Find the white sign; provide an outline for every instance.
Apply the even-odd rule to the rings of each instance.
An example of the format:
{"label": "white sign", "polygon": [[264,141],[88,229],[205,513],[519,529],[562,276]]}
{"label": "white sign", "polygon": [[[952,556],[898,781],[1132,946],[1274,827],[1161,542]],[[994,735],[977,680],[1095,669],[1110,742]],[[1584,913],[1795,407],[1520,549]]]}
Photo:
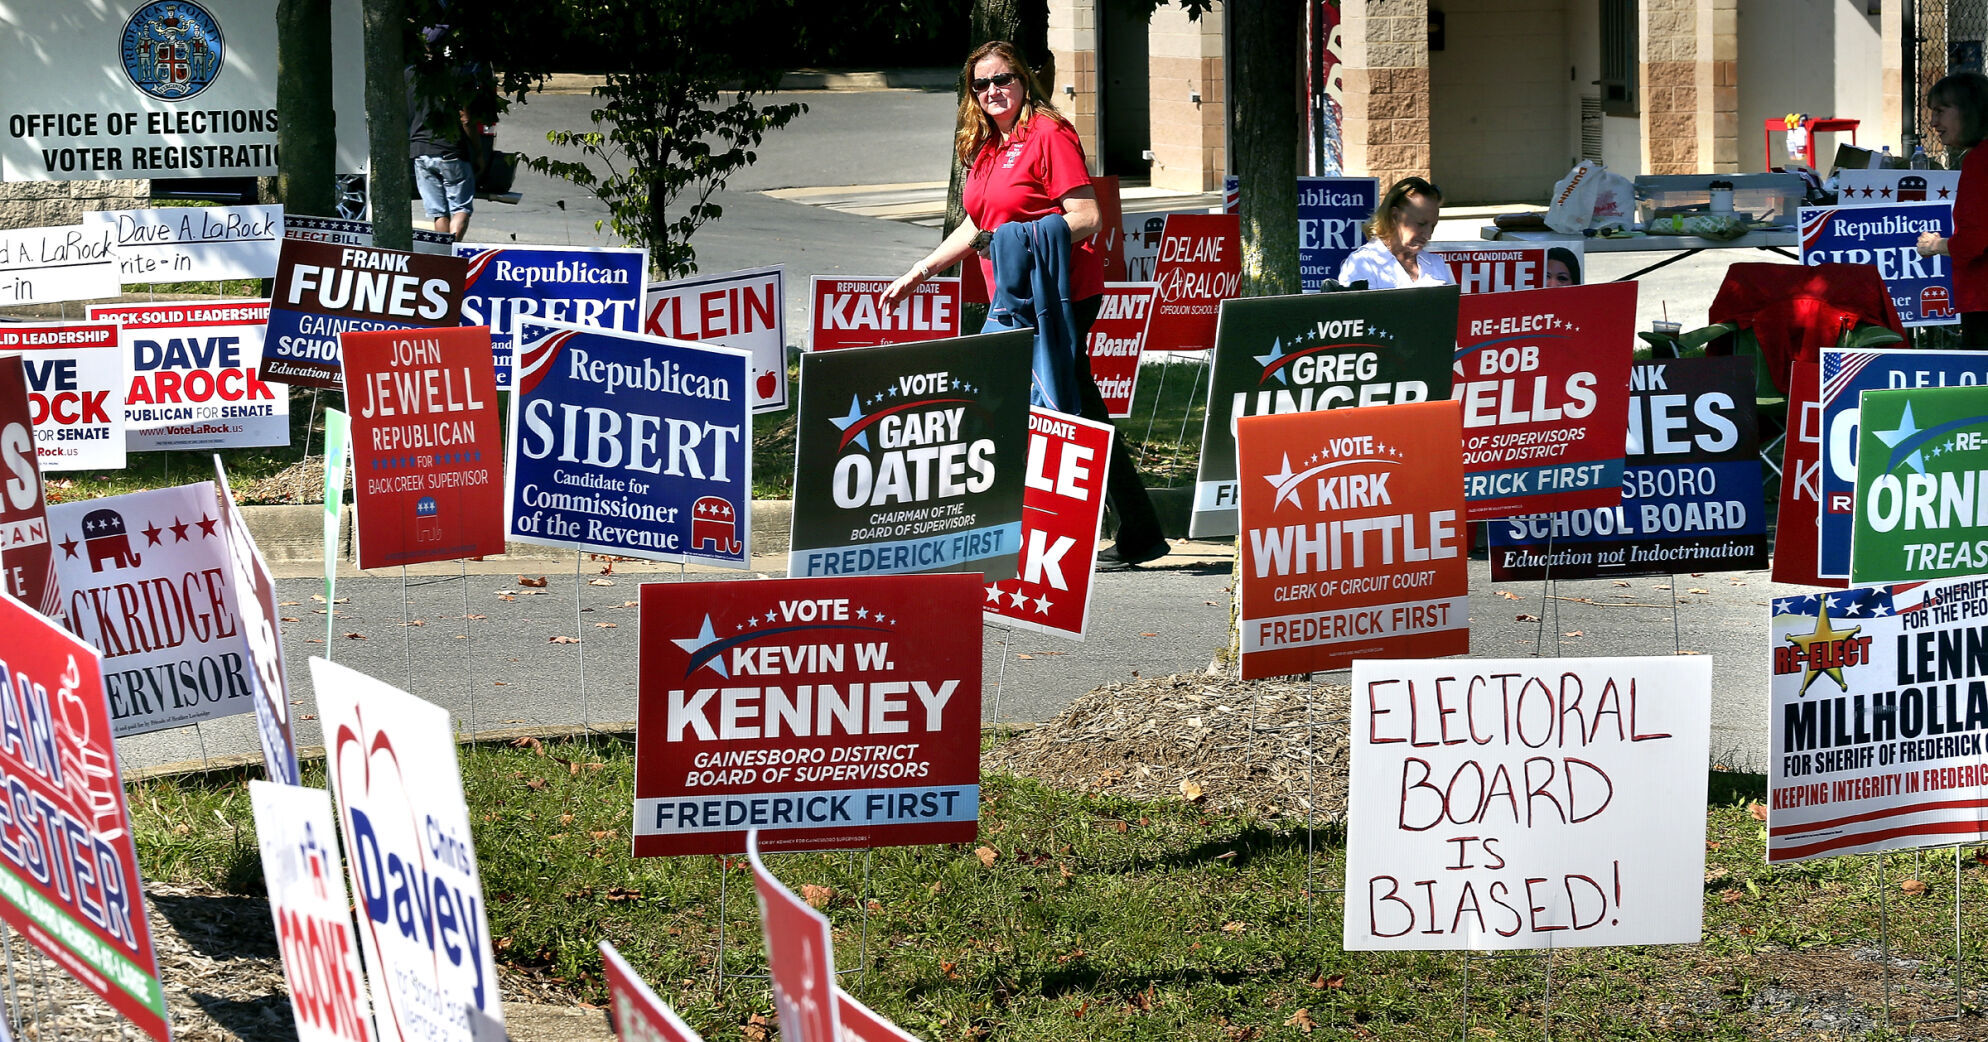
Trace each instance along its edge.
{"label": "white sign", "polygon": [[1440,255],[1463,293],[1500,292],[1580,285],[1583,281],[1583,248],[1580,242],[1569,239],[1566,243],[1542,244],[1471,242],[1431,242],[1426,246],[1429,251]]}
{"label": "white sign", "polygon": [[121,292],[117,256],[111,231],[103,226],[77,225],[0,230],[0,307],[116,297]]}
{"label": "white sign", "polygon": [[127,457],[124,399],[128,371],[117,325],[106,321],[36,324],[0,324],[0,352],[19,352],[23,361],[39,465],[43,472],[92,469],[124,469]]}
{"label": "white sign", "polygon": [[749,376],[753,390],[752,413],[783,411],[788,405],[784,287],[784,268],[776,266],[649,284],[646,289],[643,333],[686,341],[715,343],[748,351],[751,355]]}
{"label": "white sign", "polygon": [[221,459],[217,454],[214,459],[220,503],[223,513],[222,528],[227,540],[235,593],[250,658],[249,676],[255,687],[255,712],[267,779],[287,785],[297,785],[301,779],[290,712],[289,689],[280,636],[280,609],[275,581],[233,497]]}
{"label": "white sign", "polygon": [[340,867],[340,852],[329,795],[323,790],[253,780],[249,784],[263,869],[299,1042],[371,1042],[374,1036],[347,893]]}
{"label": "white sign", "polygon": [[248,648],[232,582],[232,564],[212,481],[84,501],[50,504],[48,514],[69,629],[102,652],[113,734],[123,737],[254,710],[254,699]]}
{"label": "white sign", "polygon": [[1840,170],[1834,175],[1838,188],[1838,206],[1880,205],[1901,202],[1951,202],[1958,197],[1960,171],[1894,169],[1879,170]]}
{"label": "white sign", "polygon": [[165,302],[139,305],[90,306],[89,319],[117,322],[131,375],[125,397],[126,445],[131,452],[289,445],[289,385],[263,382],[258,376],[270,304],[263,300]]}
{"label": "white sign", "polygon": [[281,205],[252,205],[231,207],[183,208],[91,212],[84,214],[84,226],[108,228],[114,240],[122,282],[134,284],[274,277],[284,222]]}
{"label": "white sign", "polygon": [[1343,947],[1347,950],[1502,950],[1699,942],[1701,936],[1707,755],[1712,661],[1706,657],[1478,660],[1361,660],[1354,663]]}
{"label": "white sign", "polygon": [[315,657],[310,665],[326,748],[326,769],[336,795],[358,925],[371,978],[373,1008],[399,1039],[423,1042],[473,1042],[472,1028],[463,1008],[470,1005],[503,1022],[490,935],[450,719],[445,710],[346,667]]}

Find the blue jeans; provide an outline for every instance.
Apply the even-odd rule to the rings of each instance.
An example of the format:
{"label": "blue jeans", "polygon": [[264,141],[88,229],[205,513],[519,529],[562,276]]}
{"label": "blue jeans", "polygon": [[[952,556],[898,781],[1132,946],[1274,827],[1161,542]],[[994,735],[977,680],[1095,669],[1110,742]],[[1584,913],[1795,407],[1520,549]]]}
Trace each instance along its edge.
{"label": "blue jeans", "polygon": [[431,217],[445,217],[455,213],[472,213],[475,191],[473,170],[468,160],[416,155],[413,159],[415,183],[423,202],[426,214]]}

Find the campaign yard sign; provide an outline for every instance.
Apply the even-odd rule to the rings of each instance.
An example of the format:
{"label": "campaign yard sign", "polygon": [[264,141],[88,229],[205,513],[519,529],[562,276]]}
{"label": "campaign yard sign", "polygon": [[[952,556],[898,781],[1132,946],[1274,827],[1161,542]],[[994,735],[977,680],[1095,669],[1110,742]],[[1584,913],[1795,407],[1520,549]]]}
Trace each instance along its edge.
{"label": "campaign yard sign", "polygon": [[646,1042],[701,1042],[700,1036],[682,1020],[678,1014],[654,992],[608,941],[602,939],[599,943],[608,989],[611,1020],[618,1038]]}
{"label": "campaign yard sign", "polygon": [[83,215],[84,227],[103,226],[113,235],[121,282],[138,284],[274,277],[285,221],[281,205],[222,206],[88,212]]}
{"label": "campaign yard sign", "polygon": [[1822,506],[1817,571],[1825,579],[1844,580],[1850,575],[1861,435],[1860,402],[1863,391],[1988,385],[1988,353],[1968,351],[1858,350],[1823,348],[1821,366],[1821,484]]}
{"label": "campaign yard sign", "polygon": [[[1438,254],[1450,269],[1456,283],[1464,294],[1552,288],[1582,282],[1582,243],[1569,240],[1568,244],[1543,245],[1473,242],[1430,242],[1427,247],[1428,251]],[[1569,282],[1555,281],[1560,272],[1552,264],[1567,268],[1566,258],[1554,259],[1548,255],[1556,250],[1573,258],[1573,266],[1565,271]]]}
{"label": "campaign yard sign", "polygon": [[260,373],[261,379],[338,390],[343,387],[339,338],[343,333],[371,330],[442,327],[460,325],[466,264],[458,258],[288,239],[282,243]]}
{"label": "campaign yard sign", "polygon": [[1124,418],[1130,415],[1153,302],[1158,288],[1151,283],[1107,283],[1100,304],[1099,314],[1090,329],[1086,346],[1092,375],[1110,418]]}
{"label": "campaign yard sign", "polygon": [[636,247],[512,246],[460,243],[453,254],[467,262],[462,311],[462,324],[489,326],[498,388],[508,390],[513,386],[514,354],[522,323],[549,321],[630,332],[638,331],[642,319],[647,253]]}
{"label": "campaign yard sign", "polygon": [[170,1038],[165,1000],[159,981],[105,694],[99,653],[11,596],[0,596],[0,679],[0,781],[8,792],[9,817],[0,844],[0,917],[152,1040],[163,1042]]}
{"label": "campaign yard sign", "polygon": [[1787,405],[1787,432],[1783,442],[1783,458],[1771,576],[1774,582],[1840,588],[1847,585],[1845,577],[1823,577],[1819,571],[1820,535],[1824,520],[1822,491],[1824,426],[1821,400],[1820,362],[1791,361]]}
{"label": "campaign yard sign", "polygon": [[1358,657],[1464,654],[1469,650],[1468,573],[1463,544],[1459,406],[1449,401],[1249,417],[1238,423],[1238,456],[1242,470],[1239,615],[1242,678],[1247,679],[1344,668]]}
{"label": "campaign yard sign", "polygon": [[981,571],[989,582],[1015,577],[1019,557],[1028,430],[1031,331],[1020,330],[952,340],[803,355],[788,575],[798,577]]}
{"label": "campaign yard sign", "polygon": [[324,449],[325,455],[324,483],[323,546],[325,615],[328,641],[333,635],[337,614],[333,606],[335,602],[335,583],[338,561],[339,534],[350,445],[348,416],[339,410],[327,407],[325,411]]}
{"label": "campaign yard sign", "polygon": [[1988,463],[1988,388],[1975,386],[1863,392],[1862,396],[1850,579],[1854,584],[1948,578],[1988,572],[1988,491],[1979,480]]}
{"label": "campaign yard sign", "polygon": [[19,356],[0,355],[0,590],[50,618],[60,617],[61,597],[46,514],[45,488],[38,464],[24,364]]}
{"label": "campaign yard sign", "polygon": [[[1297,177],[1299,267],[1302,293],[1320,293],[1326,281],[1336,279],[1345,259],[1365,242],[1364,225],[1377,210],[1379,195],[1377,179],[1369,177],[1335,177],[1303,176]],[[1239,214],[1240,179],[1232,174],[1224,179],[1225,213]]]}
{"label": "campaign yard sign", "polygon": [[779,882],[761,860],[757,829],[747,850],[761,913],[769,980],[781,1038],[804,1042],[842,1042],[831,926],[828,919]]}
{"label": "campaign yard sign", "polygon": [[75,225],[0,230],[0,307],[117,297],[121,291],[119,268],[113,233],[101,226]]}
{"label": "campaign yard sign", "polygon": [[127,457],[124,397],[127,372],[116,324],[106,322],[67,322],[44,324],[0,324],[0,352],[20,353],[26,376],[31,418],[40,468],[45,472],[92,469],[123,470]]}
{"label": "campaign yard sign", "polygon": [[1464,405],[1464,458],[1469,521],[1481,521],[1527,514],[1612,506],[1620,503],[1637,285],[1619,282],[1548,290],[1472,295],[1460,303],[1452,396]]}
{"label": "campaign yard sign", "polygon": [[1764,566],[1768,553],[1755,413],[1751,405],[1756,380],[1751,358],[1727,356],[1638,363],[1632,371],[1626,462],[1619,505],[1499,520],[1490,525],[1489,552],[1493,581],[1525,581],[1746,570]]}
{"label": "campaign yard sign", "polygon": [[962,334],[963,289],[958,277],[936,277],[923,282],[895,305],[886,307],[880,298],[894,280],[888,277],[859,278],[816,275],[811,279],[812,321],[810,351],[826,351],[957,338]]}
{"label": "campaign yard sign", "polygon": [[[253,685],[258,734],[267,779],[286,786],[302,783],[290,711],[289,691],[280,634],[280,610],[274,579],[232,495],[222,462],[215,456],[216,481],[222,510],[222,529],[227,544],[235,601],[240,613],[251,667],[248,675]],[[327,597],[327,616],[336,612]]]}
{"label": "campaign yard sign", "polygon": [[683,341],[715,343],[748,351],[751,357],[750,374],[754,413],[784,411],[788,406],[784,280],[784,267],[774,266],[648,284],[642,333]]}
{"label": "campaign yard sign", "polygon": [[1039,408],[1031,408],[1022,533],[1023,555],[1018,577],[988,584],[983,612],[988,623],[1052,634],[1082,642],[1086,629],[1097,545],[1105,504],[1105,479],[1114,429],[1109,425]]}
{"label": "campaign yard sign", "polygon": [[1702,929],[1706,779],[1712,663],[1708,657],[1365,661],[1354,663],[1343,945],[1346,950],[1512,950],[1700,942]]}
{"label": "campaign yard sign", "polygon": [[1238,296],[1241,273],[1239,216],[1233,214],[1167,214],[1156,260],[1157,301],[1147,334],[1150,350],[1206,351],[1215,346],[1221,302]]}
{"label": "campaign yard sign", "polygon": [[972,841],[977,829],[982,585],[974,574],[646,584],[642,587],[633,853],[639,857],[740,852],[754,827],[765,850],[812,850]]}
{"label": "campaign yard sign", "polygon": [[331,798],[325,790],[256,780],[249,783],[260,855],[299,1042],[372,1042],[375,1038],[347,893],[340,867],[340,852]]}
{"label": "campaign yard sign", "polygon": [[518,541],[661,561],[699,562],[744,569],[749,552],[751,476],[749,357],[744,350],[564,324],[529,321],[520,326],[517,380],[510,417],[510,466],[506,472],[507,534]]}
{"label": "campaign yard sign", "polygon": [[[1125,213],[1121,220],[1120,250],[1123,256],[1124,273],[1116,279],[1108,268],[1106,276],[1113,281],[1152,282],[1156,276],[1159,247],[1163,236],[1166,218],[1171,214],[1164,212]],[[1182,211],[1200,214],[1207,211]]]}
{"label": "campaign yard sign", "polygon": [[351,333],[342,337],[355,473],[356,539],[360,569],[502,554],[505,546],[502,437],[487,326]]}
{"label": "campaign yard sign", "polygon": [[1884,169],[1878,170],[1841,169],[1834,173],[1839,192],[1840,206],[1883,205],[1892,203],[1953,201],[1958,191],[1960,172],[1956,170]]}
{"label": "campaign yard sign", "polygon": [[1973,843],[1988,839],[1988,804],[1981,799],[1988,772],[1984,766],[1983,735],[1988,732],[1988,668],[1984,668],[1981,617],[1988,612],[1988,581],[1970,579],[1856,587],[1775,599],[1772,606],[1771,746],[1766,855],[1769,864],[1833,855]]}
{"label": "campaign yard sign", "polygon": [[425,1042],[471,1042],[466,1005],[502,1022],[492,943],[449,714],[440,708],[347,667],[313,657],[310,666],[326,748],[326,771],[336,796],[345,857],[375,1013],[398,1039]]}
{"label": "campaign yard sign", "polygon": [[1920,257],[1915,246],[1920,235],[1928,230],[1947,237],[1953,234],[1952,204],[1942,201],[1818,208],[1804,207],[1799,209],[1801,262],[1811,265],[1829,262],[1875,265],[1903,322],[1907,327],[1958,323],[1959,316],[1952,299],[1952,266],[1946,255]]}
{"label": "campaign yard sign", "polygon": [[287,446],[290,439],[288,386],[264,382],[258,375],[270,304],[265,299],[96,306],[87,309],[90,320],[117,322],[131,370],[125,401],[127,451]]}
{"label": "campaign yard sign", "polygon": [[1238,299],[1222,305],[1189,532],[1194,537],[1236,535],[1237,475],[1234,431],[1240,417],[1426,401],[1449,397],[1458,300],[1456,287],[1440,286],[1392,290]]}
{"label": "campaign yard sign", "polygon": [[[284,238],[351,246],[370,247],[374,244],[373,224],[369,221],[287,214],[284,221]],[[450,233],[416,227],[410,230],[413,252],[441,256],[453,256],[456,241]]]}
{"label": "campaign yard sign", "polygon": [[212,481],[77,502],[51,504],[48,513],[70,630],[104,653],[111,725],[119,738],[254,710],[251,666],[232,579],[232,564]]}

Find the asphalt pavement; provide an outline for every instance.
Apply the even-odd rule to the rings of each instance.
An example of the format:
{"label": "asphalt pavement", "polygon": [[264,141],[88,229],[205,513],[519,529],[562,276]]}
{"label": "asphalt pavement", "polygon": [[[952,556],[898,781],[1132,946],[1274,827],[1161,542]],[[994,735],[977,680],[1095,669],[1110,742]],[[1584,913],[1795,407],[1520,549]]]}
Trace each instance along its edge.
{"label": "asphalt pavement", "polygon": [[[324,653],[448,708],[464,731],[621,725],[635,718],[638,590],[642,582],[731,581],[778,573],[784,553],[757,558],[754,573],[682,572],[671,566],[621,564],[607,576],[594,563],[546,560],[490,562],[341,577],[335,605],[319,604],[320,564],[299,561],[279,566],[284,637],[301,744],[318,743],[307,659]],[[900,273],[937,241],[937,231],[912,220],[880,218],[807,201],[898,194],[945,179],[955,100],[950,91],[885,90],[860,92],[793,92],[774,99],[804,101],[811,109],[757,148],[758,160],[713,199],[724,211],[693,238],[704,271],[785,264],[789,289],[789,343],[805,338],[807,276],[818,274]],[[1553,584],[1493,585],[1484,559],[1471,561],[1473,655],[1487,657],[1705,654],[1715,658],[1712,755],[1728,765],[1759,768],[1767,763],[1767,603],[1778,591],[1761,572]],[[1041,722],[1099,684],[1152,675],[1203,671],[1228,638],[1230,546],[1193,542],[1150,569],[1098,576],[1091,611],[1092,638],[1082,643],[989,626],[983,629],[984,716],[1007,722]],[[476,241],[617,245],[603,206],[582,189],[520,170],[518,206],[479,201],[469,238]],[[1727,263],[1772,257],[1707,251],[1644,277],[1638,324],[1667,315],[1689,328],[1701,323]],[[127,770],[253,754],[253,719],[238,716],[119,742]],[[547,129],[583,129],[594,100],[583,94],[537,95],[499,123],[500,148],[543,154]],[[1617,277],[1662,257],[1617,253],[1590,257],[1589,280]],[[1439,238],[1475,238],[1489,206],[1446,218]],[[518,576],[548,580],[542,589],[519,585]],[[823,193],[780,191],[838,186],[847,190]]]}

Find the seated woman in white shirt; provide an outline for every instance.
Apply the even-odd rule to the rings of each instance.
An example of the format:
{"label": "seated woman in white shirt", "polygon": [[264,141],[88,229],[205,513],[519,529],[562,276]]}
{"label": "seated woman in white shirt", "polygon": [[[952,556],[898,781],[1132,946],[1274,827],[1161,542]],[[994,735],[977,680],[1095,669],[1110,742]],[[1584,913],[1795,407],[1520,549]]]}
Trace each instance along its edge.
{"label": "seated woman in white shirt", "polygon": [[1390,186],[1366,228],[1370,239],[1346,258],[1337,277],[1343,286],[1364,280],[1370,289],[1382,289],[1453,284],[1455,280],[1442,256],[1424,250],[1436,228],[1441,200],[1440,189],[1422,177],[1407,177]]}

